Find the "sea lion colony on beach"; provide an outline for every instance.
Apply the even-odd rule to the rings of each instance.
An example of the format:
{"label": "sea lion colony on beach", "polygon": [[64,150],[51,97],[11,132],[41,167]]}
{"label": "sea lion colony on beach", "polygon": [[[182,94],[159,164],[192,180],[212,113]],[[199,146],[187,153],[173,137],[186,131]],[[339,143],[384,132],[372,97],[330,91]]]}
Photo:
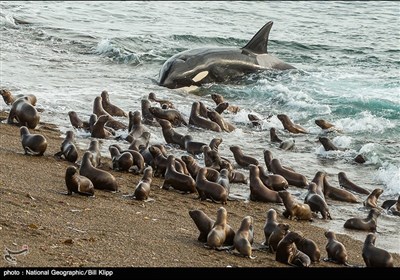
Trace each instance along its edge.
{"label": "sea lion colony on beach", "polygon": [[[277,252],[277,260],[291,265],[308,266],[313,262],[318,262],[320,258],[320,249],[315,247],[315,243],[299,232],[289,230],[283,223],[286,218],[311,220],[318,217],[313,211],[321,213],[324,219],[331,218],[326,203],[326,199],[338,200],[358,203],[357,199],[341,199],[347,196],[355,197],[351,192],[329,185],[325,172],[317,173],[311,185],[305,176],[281,164],[267,149],[263,151],[267,172],[258,160],[243,154],[239,146],[230,146],[234,156],[234,161],[228,159],[219,154],[218,146],[222,143],[222,138],[215,138],[208,144],[195,141],[191,135],[182,135],[174,131],[174,126],[193,126],[218,132],[232,130],[226,129],[221,111],[208,108],[201,102],[194,102],[190,118],[186,121],[184,117],[170,101],[156,98],[154,93],[149,94],[148,100],[142,99],[142,112],[136,111],[127,113],[111,103],[108,92],[104,90],[101,95],[95,98],[93,106],[92,121],[82,121],[74,111],[67,112],[73,129],[82,129],[90,133],[94,139],[80,161],[74,142],[75,136],[74,131],[68,131],[64,140],[60,145],[60,151],[54,156],[71,162],[71,166],[67,168],[65,177],[68,194],[94,195],[95,191],[102,190],[118,192],[119,186],[116,178],[100,166],[99,142],[95,138],[113,138],[118,141],[122,138],[115,137],[115,130],[129,129],[128,139],[122,139],[130,143],[132,148],[124,151],[116,144],[109,146],[114,170],[144,175],[131,196],[139,200],[148,199],[150,194],[151,176],[165,177],[164,189],[173,188],[180,192],[191,193],[199,193],[199,198],[212,202],[226,204],[229,199],[229,183],[237,182],[251,186],[248,193],[262,203],[265,198],[259,199],[260,194],[251,193],[252,188],[259,189],[268,196],[276,197],[269,202],[276,203],[278,212],[271,208],[264,227],[265,237],[263,244],[272,253]],[[253,239],[255,226],[251,216],[244,217],[236,232],[227,224],[227,211],[221,206],[215,221],[200,210],[191,210],[189,213],[200,232],[198,239],[210,248],[221,250],[236,250],[241,255],[253,258]],[[36,109],[36,97],[32,95],[22,95],[14,96],[9,90],[0,90],[4,100],[11,108],[7,124],[13,124],[13,117],[17,120],[17,125],[21,126],[22,145],[27,153],[37,149],[36,154],[44,155],[47,143],[43,135],[35,136],[36,141],[23,139],[32,138],[27,127],[36,128],[39,124],[40,115]],[[364,201],[364,206],[373,209],[369,216],[373,217],[375,224],[370,230],[375,231],[377,218],[380,213],[376,202],[383,189],[377,189],[371,193],[350,181],[344,172],[338,174],[340,185],[351,191],[370,195]],[[166,152],[162,143],[155,145],[149,145],[150,134],[145,125],[161,126],[166,144],[171,144],[189,154],[178,158]],[[309,188],[309,192],[303,204],[290,198],[288,190],[294,187]],[[286,114],[277,116],[282,122],[285,129],[293,133],[307,133],[305,129],[293,123]],[[338,259],[331,251],[335,238],[334,233],[326,233],[329,243],[326,247],[328,259],[347,265],[347,258]],[[208,158],[208,164],[201,166],[193,156],[204,153]],[[235,161],[240,167],[250,168],[249,181],[245,175],[235,169]],[[19,117],[20,103],[28,107],[30,114]],[[233,114],[239,110],[237,106],[226,105],[226,114]],[[128,126],[112,116],[127,117],[131,118]],[[279,190],[274,190],[268,180],[279,181]],[[271,130],[271,142],[278,142],[276,135],[276,128]],[[365,262],[367,266],[373,266],[371,258],[366,252]],[[306,213],[292,211],[302,205],[307,208]],[[165,108],[152,107],[150,102],[157,102]],[[372,237],[367,237],[366,244],[375,244],[373,239]],[[214,115],[213,119],[207,118],[211,111]],[[390,253],[384,252],[386,258],[390,260]],[[141,139],[143,132],[147,132],[145,139]],[[223,184],[219,174],[223,170]],[[133,168],[134,161],[141,163]],[[242,178],[235,182],[237,174]],[[286,211],[283,207],[282,198],[285,203]],[[312,250],[310,254],[302,250]],[[218,97],[213,94],[213,101]],[[363,249],[368,252],[374,249]]]}

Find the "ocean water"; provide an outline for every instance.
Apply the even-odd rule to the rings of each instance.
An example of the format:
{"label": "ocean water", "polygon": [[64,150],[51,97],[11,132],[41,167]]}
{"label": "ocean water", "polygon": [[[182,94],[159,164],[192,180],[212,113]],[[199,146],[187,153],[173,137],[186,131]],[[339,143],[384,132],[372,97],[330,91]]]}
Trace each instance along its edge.
{"label": "ocean water", "polygon": [[[160,98],[171,100],[187,119],[193,102],[199,100],[214,108],[210,93],[221,93],[228,102],[241,108],[238,114],[224,113],[224,117],[238,128],[232,133],[223,132],[219,133],[184,127],[176,128],[180,133],[191,134],[195,140],[208,143],[213,137],[223,137],[219,153],[234,161],[229,145],[239,145],[245,153],[256,157],[264,165],[263,150],[268,149],[284,164],[303,174],[311,181],[317,171],[327,171],[330,184],[339,187],[337,173],[344,171],[350,180],[371,191],[376,188],[383,188],[384,192],[378,200],[379,204],[388,199],[397,199],[400,193],[400,4],[396,2],[275,1],[249,2],[181,1],[163,2],[45,1],[14,2],[6,1],[0,3],[0,87],[10,89],[14,94],[36,94],[39,107],[45,110],[41,113],[41,121],[56,123],[63,133],[71,128],[67,112],[73,109],[82,119],[88,119],[92,112],[93,100],[104,90],[108,90],[111,102],[127,111],[140,110],[140,100],[153,91]],[[178,52],[199,47],[243,47],[266,22],[270,20],[274,22],[269,39],[269,53],[296,67],[296,71],[264,72],[246,76],[239,84],[209,84],[192,92],[164,88],[155,84],[160,68],[167,59]],[[328,221],[315,220],[316,225],[365,240],[366,233],[343,229],[344,221],[352,217],[365,217],[368,212],[361,204],[351,204],[327,200],[334,220]],[[400,254],[400,219],[383,211],[378,220],[378,236],[376,245]],[[344,150],[326,152],[318,141],[318,137],[325,134],[313,121],[322,118],[332,123],[341,131],[327,134],[333,143]],[[295,122],[306,128],[310,133],[306,135],[293,135],[284,130],[276,114],[286,114]],[[280,139],[294,138],[296,145],[294,150],[285,151],[269,141],[269,130],[274,126]],[[165,143],[159,127],[149,127],[152,134],[150,143]],[[77,131],[77,141],[81,148],[87,148],[90,139],[88,134]],[[232,184],[232,192],[247,196],[250,188],[242,184]],[[261,128],[252,127],[247,116],[251,112],[263,120]],[[292,186],[289,190],[300,200],[304,199],[306,191]],[[352,161],[360,152],[368,161],[361,165]],[[108,156],[108,146],[115,140],[104,140],[102,146],[103,155]],[[170,152],[179,155],[186,153],[171,147]],[[0,110],[10,110],[1,100]],[[367,196],[356,195],[362,202]],[[248,175],[246,169],[238,169]]]}

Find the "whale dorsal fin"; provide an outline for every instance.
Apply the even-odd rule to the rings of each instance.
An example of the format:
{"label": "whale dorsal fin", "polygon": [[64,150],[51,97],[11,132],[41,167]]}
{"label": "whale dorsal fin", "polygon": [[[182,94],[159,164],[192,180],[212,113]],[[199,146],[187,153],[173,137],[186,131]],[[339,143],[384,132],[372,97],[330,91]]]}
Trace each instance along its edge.
{"label": "whale dorsal fin", "polygon": [[272,27],[273,23],[274,22],[270,21],[264,25],[242,49],[245,49],[254,53],[260,54],[263,53],[267,53],[267,49],[268,41],[269,34]]}

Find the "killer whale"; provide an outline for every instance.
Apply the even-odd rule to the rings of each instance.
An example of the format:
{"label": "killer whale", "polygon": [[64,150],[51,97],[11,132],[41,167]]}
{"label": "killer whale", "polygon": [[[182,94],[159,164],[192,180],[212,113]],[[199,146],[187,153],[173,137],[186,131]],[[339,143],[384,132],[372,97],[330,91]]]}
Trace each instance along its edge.
{"label": "killer whale", "polygon": [[185,87],[200,86],[203,84],[215,82],[218,83],[227,82],[238,77],[261,70],[275,69],[280,70],[295,69],[295,67],[267,53],[267,48],[269,35],[273,22],[269,21],[262,27],[244,47],[240,48],[227,48],[223,47],[209,48],[202,48],[183,51],[169,58],[163,65],[159,73],[158,85],[173,89]]}

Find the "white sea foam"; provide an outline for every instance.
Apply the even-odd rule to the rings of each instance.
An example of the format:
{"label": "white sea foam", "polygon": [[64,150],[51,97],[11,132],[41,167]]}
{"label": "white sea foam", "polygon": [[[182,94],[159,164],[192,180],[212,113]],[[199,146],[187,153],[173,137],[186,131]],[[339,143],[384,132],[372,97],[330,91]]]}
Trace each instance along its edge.
{"label": "white sea foam", "polygon": [[393,195],[397,197],[400,193],[400,167],[387,162],[384,162],[382,166],[378,169],[375,179],[380,183],[384,184],[386,186],[385,187],[384,191],[386,195]]}
{"label": "white sea foam", "polygon": [[350,118],[350,117],[337,120],[336,123],[339,128],[346,132],[365,132],[370,131],[375,132],[383,132],[388,129],[395,127],[395,124],[389,120],[381,117],[377,117],[371,114],[370,112],[364,111],[354,118]]}

